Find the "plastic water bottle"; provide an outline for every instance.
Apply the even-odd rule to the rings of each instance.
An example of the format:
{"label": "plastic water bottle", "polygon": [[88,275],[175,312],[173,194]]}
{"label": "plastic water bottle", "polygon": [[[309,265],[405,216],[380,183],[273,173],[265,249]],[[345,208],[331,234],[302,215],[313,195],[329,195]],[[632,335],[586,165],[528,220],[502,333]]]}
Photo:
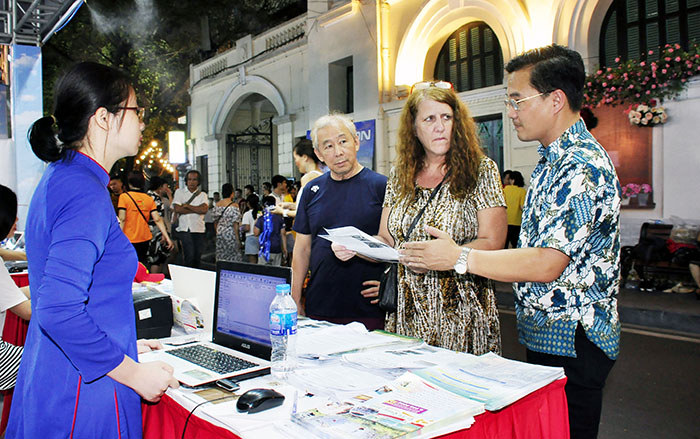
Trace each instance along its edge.
{"label": "plastic water bottle", "polygon": [[297,310],[296,304],[291,296],[291,288],[289,284],[276,285],[276,296],[270,306],[270,335],[272,347],[271,362],[271,371],[274,376],[278,378],[285,378],[294,368],[296,364]]}

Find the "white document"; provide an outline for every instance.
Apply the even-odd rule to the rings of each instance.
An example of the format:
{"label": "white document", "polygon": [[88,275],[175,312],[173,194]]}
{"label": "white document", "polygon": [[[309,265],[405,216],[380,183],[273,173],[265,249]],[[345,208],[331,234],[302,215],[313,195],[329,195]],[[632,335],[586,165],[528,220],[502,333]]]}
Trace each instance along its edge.
{"label": "white document", "polygon": [[460,361],[444,366],[437,366],[413,372],[424,379],[456,394],[485,404],[487,410],[493,411],[498,410],[510,404],[556,380],[564,377],[564,369],[559,367],[551,367],[525,363],[503,358],[493,353],[488,353],[481,356],[466,355]]}
{"label": "white document", "polygon": [[424,344],[419,346],[398,346],[386,348],[380,348],[344,354],[342,357],[344,361],[365,367],[372,370],[379,369],[414,369],[425,368],[441,364],[448,364],[458,361],[465,354]]}
{"label": "white document", "polygon": [[341,245],[366,257],[379,261],[397,263],[399,259],[399,255],[397,250],[360,230],[352,226],[348,226],[331,229],[324,229],[328,235],[317,235],[320,237]]}
{"label": "white document", "polygon": [[368,332],[360,322],[354,322],[347,325],[338,325],[316,330],[310,333],[302,330],[298,335],[296,349],[298,356],[309,358],[322,358],[337,354],[363,349],[367,349],[380,346],[403,345],[417,345],[422,343],[420,340],[386,334],[379,332]]}

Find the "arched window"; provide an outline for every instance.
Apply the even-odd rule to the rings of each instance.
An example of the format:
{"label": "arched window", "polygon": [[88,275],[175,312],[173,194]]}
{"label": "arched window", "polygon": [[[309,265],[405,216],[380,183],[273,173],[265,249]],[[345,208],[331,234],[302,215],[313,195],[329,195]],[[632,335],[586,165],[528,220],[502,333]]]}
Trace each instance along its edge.
{"label": "arched window", "polygon": [[[669,44],[680,44],[686,51],[693,42],[700,42],[700,0],[615,0],[608,11],[604,20],[600,37],[600,64],[604,66],[615,64],[615,58],[619,56],[622,60],[643,58],[656,59],[658,53],[657,48]],[[646,55],[649,50],[654,50],[654,54],[650,58]]]}
{"label": "arched window", "polygon": [[503,60],[500,45],[496,36],[489,26],[483,22],[472,22],[460,28],[447,39],[438,56],[434,72],[434,78],[451,82],[457,91],[466,91],[503,83]]}

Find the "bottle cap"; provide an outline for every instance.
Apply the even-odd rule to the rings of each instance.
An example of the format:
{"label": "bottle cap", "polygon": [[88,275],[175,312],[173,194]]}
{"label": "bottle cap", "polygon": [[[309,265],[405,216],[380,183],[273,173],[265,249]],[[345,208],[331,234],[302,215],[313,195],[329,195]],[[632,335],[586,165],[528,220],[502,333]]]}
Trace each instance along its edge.
{"label": "bottle cap", "polygon": [[291,292],[291,288],[289,284],[280,284],[276,286],[276,293],[279,294],[289,293]]}

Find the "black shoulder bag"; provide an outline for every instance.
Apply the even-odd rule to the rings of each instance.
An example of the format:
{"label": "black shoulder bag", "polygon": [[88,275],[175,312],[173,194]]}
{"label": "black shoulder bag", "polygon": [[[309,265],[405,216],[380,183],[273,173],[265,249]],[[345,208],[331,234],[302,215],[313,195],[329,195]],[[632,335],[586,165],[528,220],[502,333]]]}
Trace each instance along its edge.
{"label": "black shoulder bag", "polygon": [[[397,308],[398,282],[398,264],[394,263],[388,263],[381,276],[379,290],[378,294],[379,300],[378,304],[379,308],[389,313],[395,312]],[[439,190],[449,174],[449,171],[440,183],[435,187],[426,203],[421,209],[411,223],[405,236],[408,240],[418,221]]]}

